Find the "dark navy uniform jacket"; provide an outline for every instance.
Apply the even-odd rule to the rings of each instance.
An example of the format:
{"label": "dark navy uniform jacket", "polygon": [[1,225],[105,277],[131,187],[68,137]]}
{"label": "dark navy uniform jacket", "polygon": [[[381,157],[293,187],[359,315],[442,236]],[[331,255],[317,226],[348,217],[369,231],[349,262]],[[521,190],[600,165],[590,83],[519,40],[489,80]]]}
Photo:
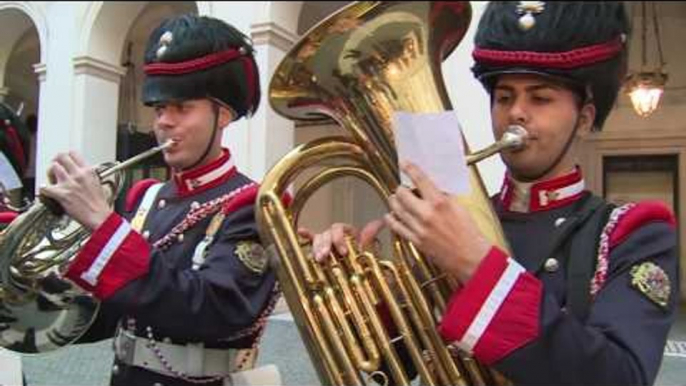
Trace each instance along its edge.
{"label": "dark navy uniform jacket", "polygon": [[552,385],[645,385],[653,383],[660,365],[669,328],[674,320],[679,291],[675,223],[672,213],[660,203],[648,202],[620,206],[612,211],[602,229],[594,270],[588,286],[591,301],[587,317],[582,321],[567,309],[567,261],[546,256],[555,231],[579,208],[578,201],[588,195],[579,169],[568,175],[535,184],[521,184],[507,178],[495,205],[511,248],[511,254],[494,247],[465,286],[453,295],[439,329],[444,339],[471,353],[483,363],[494,367],[517,385],[531,384]]}
{"label": "dark navy uniform jacket", "polygon": [[[223,156],[211,164],[177,175],[160,188],[140,233],[131,228],[130,222],[150,183],[140,182],[129,192],[127,206],[132,210],[123,217],[115,213],[96,231],[69,268],[66,276],[102,300],[101,311],[95,323],[81,341],[90,341],[112,337],[117,322],[137,336],[148,337],[151,332],[156,341],[180,344],[202,341],[207,348],[251,348],[261,332],[266,317],[275,300],[275,273],[268,267],[264,253],[253,253],[259,241],[253,209],[257,185],[235,170],[228,151],[224,150]],[[186,384],[183,380],[170,378],[139,368],[129,367],[115,362],[112,384]],[[211,220],[220,210],[226,216],[202,258],[193,268],[193,256],[198,245],[205,237]],[[238,248],[245,244],[252,247],[252,253],[239,253]]]}

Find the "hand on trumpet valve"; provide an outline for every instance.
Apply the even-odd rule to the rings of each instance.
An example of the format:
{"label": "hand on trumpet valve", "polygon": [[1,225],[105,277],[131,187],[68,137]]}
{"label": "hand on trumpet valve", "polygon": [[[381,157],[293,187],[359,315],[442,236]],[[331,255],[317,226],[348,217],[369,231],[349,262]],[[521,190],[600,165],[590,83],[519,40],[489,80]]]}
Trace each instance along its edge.
{"label": "hand on trumpet valve", "polygon": [[48,168],[48,178],[51,184],[40,189],[40,197],[55,200],[64,211],[68,215],[91,231],[96,229],[113,213],[95,167],[88,165],[77,153],[71,152],[69,153],[62,153],[55,157]]}

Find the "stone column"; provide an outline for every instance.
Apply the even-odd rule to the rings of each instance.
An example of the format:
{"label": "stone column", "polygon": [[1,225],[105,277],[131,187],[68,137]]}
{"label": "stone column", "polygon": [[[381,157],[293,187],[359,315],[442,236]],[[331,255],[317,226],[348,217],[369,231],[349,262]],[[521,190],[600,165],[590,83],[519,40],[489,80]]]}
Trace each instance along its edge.
{"label": "stone column", "polygon": [[116,141],[118,114],[119,86],[121,79],[126,73],[126,68],[88,56],[81,56],[73,58],[74,74],[74,125],[72,135],[72,145],[75,150],[82,154],[88,162],[95,163],[114,161],[116,156]]}
{"label": "stone column", "polygon": [[39,84],[38,107],[38,125],[36,135],[36,157],[35,164],[36,168],[35,175],[35,186],[36,192],[42,185],[46,184],[46,172],[50,160],[54,156],[53,151],[53,147],[55,143],[54,139],[49,137],[49,129],[45,129],[50,125],[48,121],[49,117],[48,109],[51,104],[46,102],[48,100],[47,95],[48,95],[46,86],[47,74],[47,66],[44,62],[33,65]]}
{"label": "stone column", "polygon": [[[276,67],[296,38],[293,28],[284,25],[289,22],[295,25],[295,21],[290,19],[293,15],[283,15],[284,9],[292,11],[293,4],[280,6],[274,2],[255,2],[238,1],[234,2],[217,2],[201,7],[200,11],[223,20],[247,34],[252,38],[256,52],[256,60],[260,71],[261,99],[260,105],[254,117],[234,122],[224,131],[224,143],[231,148],[234,159],[239,169],[253,179],[260,180],[276,160],[293,147],[293,124],[277,115],[269,106],[268,95],[269,82]],[[287,20],[276,20],[280,18]]]}
{"label": "stone column", "polygon": [[274,111],[269,103],[269,83],[275,70],[287,52],[296,40],[297,36],[274,22],[264,22],[252,25],[251,34],[257,53],[257,60],[260,71],[260,81],[262,88],[262,102],[256,114],[252,117],[248,134],[250,150],[249,159],[250,171],[253,176],[260,178],[265,175],[274,164],[289,151],[294,147],[294,122],[280,116]]}

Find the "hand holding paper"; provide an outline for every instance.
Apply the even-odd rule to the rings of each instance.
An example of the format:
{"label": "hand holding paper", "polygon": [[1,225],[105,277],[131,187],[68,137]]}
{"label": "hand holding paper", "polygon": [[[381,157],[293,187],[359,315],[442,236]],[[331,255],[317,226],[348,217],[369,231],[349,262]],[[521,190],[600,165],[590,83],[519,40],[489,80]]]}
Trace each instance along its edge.
{"label": "hand holding paper", "polygon": [[[395,139],[399,161],[410,161],[424,171],[440,190],[452,195],[459,195],[468,194],[470,190],[468,169],[464,152],[464,144],[460,125],[456,114],[452,111],[437,113],[418,113],[396,112],[394,118]],[[401,173],[401,184],[408,186],[412,186],[410,179],[403,173]]]}

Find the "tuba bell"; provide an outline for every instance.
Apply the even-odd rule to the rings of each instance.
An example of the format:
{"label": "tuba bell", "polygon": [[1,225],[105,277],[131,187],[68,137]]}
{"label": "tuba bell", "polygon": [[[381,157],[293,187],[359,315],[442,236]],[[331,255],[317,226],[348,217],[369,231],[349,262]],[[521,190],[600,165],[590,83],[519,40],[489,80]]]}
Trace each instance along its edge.
{"label": "tuba bell", "polygon": [[[21,353],[39,353],[51,351],[72,343],[84,334],[94,320],[99,307],[99,302],[64,278],[62,273],[88,239],[90,233],[78,223],[66,215],[55,201],[41,197],[36,200],[0,233],[0,347]],[[120,192],[123,180],[122,171],[160,152],[174,143],[170,141],[119,163],[106,163],[98,166],[97,173],[112,205]]]}
{"label": "tuba bell", "polygon": [[[353,177],[364,181],[385,200],[400,184],[396,151],[394,147],[392,120],[394,112],[432,113],[452,110],[441,74],[441,62],[455,49],[467,30],[471,19],[469,2],[358,2],[339,10],[308,31],[283,59],[272,78],[269,91],[270,104],[282,116],[296,121],[325,122],[332,119],[349,135],[323,138],[298,146],[275,164],[265,177],[258,195],[256,212],[261,235],[276,265],[282,290],[322,384],[340,385],[385,384],[409,384],[414,370],[424,385],[465,385],[504,384],[507,380],[497,373],[481,365],[469,355],[443,342],[436,329],[438,318],[444,313],[447,300],[457,284],[455,279],[442,274],[407,241],[392,234],[391,256],[383,258],[368,251],[360,251],[348,240],[349,255],[344,258],[334,252],[326,262],[318,263],[308,255],[309,243],[299,238],[296,232],[300,214],[308,200],[320,187],[340,177]],[[508,251],[501,225],[494,213],[475,164],[481,159],[504,149],[521,146],[526,136],[524,128],[514,127],[507,135],[483,151],[472,153],[466,147],[472,193],[455,197],[469,210],[483,232],[495,244]],[[307,175],[287,206],[280,200],[298,176]],[[394,344],[401,340],[412,363],[403,363]],[[383,304],[386,308],[391,322],[379,312]]]}

